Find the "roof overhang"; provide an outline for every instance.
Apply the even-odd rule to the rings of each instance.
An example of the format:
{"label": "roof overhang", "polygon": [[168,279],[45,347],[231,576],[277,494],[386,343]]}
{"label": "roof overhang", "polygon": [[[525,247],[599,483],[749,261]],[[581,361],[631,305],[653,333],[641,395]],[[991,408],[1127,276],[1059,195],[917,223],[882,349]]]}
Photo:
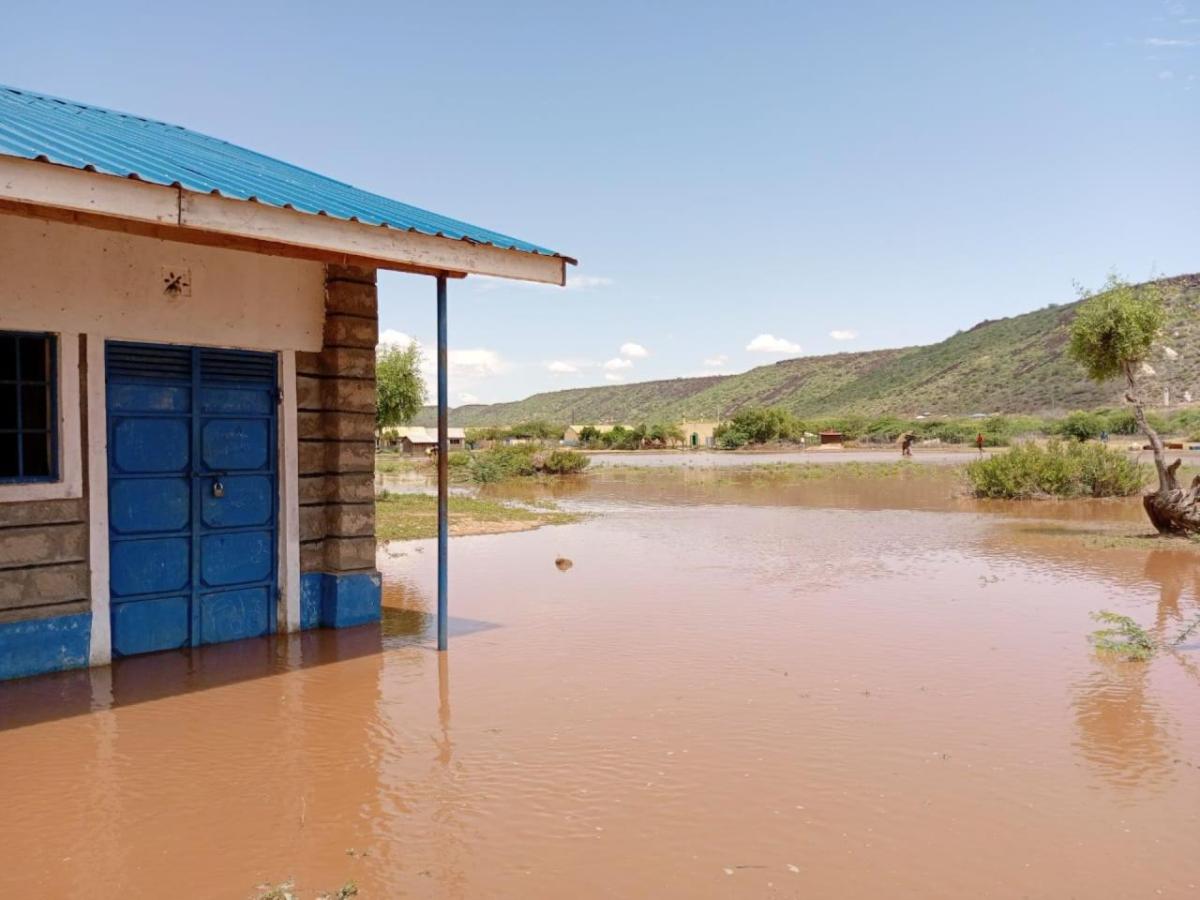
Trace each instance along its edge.
{"label": "roof overhang", "polygon": [[495,247],[464,240],[434,236],[203,193],[0,154],[0,210],[190,243],[220,246],[268,254],[426,274],[459,277],[475,274],[563,286],[568,258]]}

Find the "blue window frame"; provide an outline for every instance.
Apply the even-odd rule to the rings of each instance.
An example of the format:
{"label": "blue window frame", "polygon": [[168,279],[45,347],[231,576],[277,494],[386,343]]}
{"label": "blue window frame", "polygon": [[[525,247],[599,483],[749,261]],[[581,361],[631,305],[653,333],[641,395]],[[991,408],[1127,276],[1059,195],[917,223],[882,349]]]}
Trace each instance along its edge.
{"label": "blue window frame", "polygon": [[0,331],[0,483],[56,481],[58,477],[57,342],[54,334]]}

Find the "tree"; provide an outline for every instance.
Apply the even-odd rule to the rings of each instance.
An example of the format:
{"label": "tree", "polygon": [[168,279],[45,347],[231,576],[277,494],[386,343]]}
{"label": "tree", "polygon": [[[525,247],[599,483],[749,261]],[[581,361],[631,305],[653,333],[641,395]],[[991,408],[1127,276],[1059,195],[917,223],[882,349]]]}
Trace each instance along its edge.
{"label": "tree", "polygon": [[1083,442],[1099,437],[1101,432],[1105,430],[1105,422],[1098,414],[1085,411],[1076,411],[1071,413],[1058,424],[1057,431],[1062,435]]}
{"label": "tree", "polygon": [[403,425],[410,421],[422,407],[427,397],[427,390],[420,372],[422,354],[419,346],[414,340],[406,348],[395,345],[383,345],[378,352],[376,364],[376,424],[378,428]]}
{"label": "tree", "polygon": [[646,441],[650,446],[659,447],[666,447],[685,443],[685,434],[679,425],[667,423],[655,423],[648,426],[646,433]]}
{"label": "tree", "polygon": [[1144,507],[1152,523],[1160,533],[1200,533],[1200,476],[1196,477],[1188,488],[1181,488],[1175,477],[1182,460],[1167,465],[1163,442],[1148,420],[1138,389],[1138,375],[1164,325],[1165,314],[1160,293],[1154,282],[1134,286],[1112,273],[1099,294],[1080,290],[1082,302],[1073,323],[1068,348],[1069,356],[1083,367],[1089,378],[1099,383],[1122,376],[1126,385],[1126,397],[1139,427],[1151,444],[1158,480],[1158,489],[1143,496]]}

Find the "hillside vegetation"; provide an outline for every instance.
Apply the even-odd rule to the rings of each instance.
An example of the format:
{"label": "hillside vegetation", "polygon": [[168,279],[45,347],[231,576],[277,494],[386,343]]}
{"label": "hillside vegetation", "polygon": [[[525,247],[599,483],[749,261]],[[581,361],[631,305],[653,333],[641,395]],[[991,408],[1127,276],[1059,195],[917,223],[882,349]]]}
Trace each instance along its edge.
{"label": "hillside vegetation", "polygon": [[[743,407],[777,406],[800,416],[954,416],[978,413],[1017,413],[1048,414],[1121,405],[1123,394],[1120,382],[1094,385],[1064,353],[1071,324],[1078,302],[1046,308],[1006,319],[984,321],[935,345],[800,358],[760,367],[736,375],[678,379],[540,393],[518,402],[460,407],[451,413],[452,424],[461,426],[502,424],[534,420],[581,423],[704,420],[728,417]],[[1188,389],[1200,400],[1200,275],[1186,275],[1160,281],[1168,315],[1163,343],[1178,355],[1174,359],[1160,351],[1151,362],[1157,374],[1144,378],[1146,398],[1161,398],[1164,384],[1170,384],[1173,402],[1180,402]],[[425,409],[417,424],[433,424],[432,411]]]}

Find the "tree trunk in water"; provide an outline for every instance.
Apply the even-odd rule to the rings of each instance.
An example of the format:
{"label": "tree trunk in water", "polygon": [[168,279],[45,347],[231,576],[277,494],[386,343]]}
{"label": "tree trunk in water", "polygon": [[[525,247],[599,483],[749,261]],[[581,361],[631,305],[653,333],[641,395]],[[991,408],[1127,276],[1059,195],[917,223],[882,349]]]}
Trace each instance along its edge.
{"label": "tree trunk in water", "polygon": [[1180,488],[1176,479],[1176,473],[1183,460],[1177,459],[1170,465],[1166,464],[1165,450],[1160,437],[1147,420],[1142,403],[1137,394],[1132,365],[1127,363],[1124,367],[1128,388],[1126,399],[1132,405],[1136,421],[1151,443],[1158,480],[1158,490],[1143,496],[1143,502],[1146,513],[1156,530],[1163,534],[1200,534],[1200,476],[1195,477],[1187,488]]}

